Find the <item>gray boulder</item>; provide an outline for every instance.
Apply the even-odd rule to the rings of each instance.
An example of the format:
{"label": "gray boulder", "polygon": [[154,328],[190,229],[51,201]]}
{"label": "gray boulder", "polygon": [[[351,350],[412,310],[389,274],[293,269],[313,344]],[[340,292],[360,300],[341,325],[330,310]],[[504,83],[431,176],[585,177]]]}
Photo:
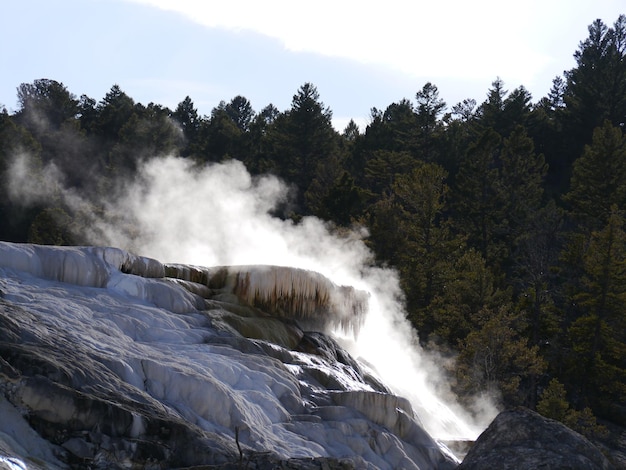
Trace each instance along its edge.
{"label": "gray boulder", "polygon": [[544,417],[526,408],[517,408],[500,413],[481,435],[458,468],[460,470],[509,469],[521,470],[528,469],[565,469],[608,470],[614,468],[600,450],[584,437],[559,422]]}

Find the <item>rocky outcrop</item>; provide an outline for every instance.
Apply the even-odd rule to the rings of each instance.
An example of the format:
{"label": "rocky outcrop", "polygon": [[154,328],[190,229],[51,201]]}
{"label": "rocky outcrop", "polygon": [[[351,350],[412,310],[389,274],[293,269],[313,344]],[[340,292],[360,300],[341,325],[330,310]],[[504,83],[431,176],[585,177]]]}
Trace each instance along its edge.
{"label": "rocky outcrop", "polygon": [[460,470],[509,469],[513,470],[538,469],[563,469],[607,470],[614,469],[598,448],[581,435],[558,422],[544,417],[524,407],[501,412],[481,435],[458,468]]}
{"label": "rocky outcrop", "polygon": [[356,291],[336,285],[314,273],[286,268],[240,267],[228,270],[223,282],[211,281],[211,269],[183,268],[172,270],[156,261],[109,248],[83,247],[62,248],[0,243],[0,468],[107,468],[220,468],[273,469],[278,468],[319,469],[453,469],[459,462],[425,432],[408,401],[394,395],[330,336],[301,328],[301,319],[320,318],[325,324],[343,316],[341,296],[345,295],[348,317],[354,319],[362,312]]}

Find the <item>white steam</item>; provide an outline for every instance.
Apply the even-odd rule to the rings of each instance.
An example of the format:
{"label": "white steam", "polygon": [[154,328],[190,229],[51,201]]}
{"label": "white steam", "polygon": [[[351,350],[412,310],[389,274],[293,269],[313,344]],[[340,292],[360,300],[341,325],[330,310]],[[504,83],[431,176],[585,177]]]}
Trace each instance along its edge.
{"label": "white steam", "polygon": [[[463,411],[458,405],[443,402],[451,395],[435,361],[420,348],[402,307],[402,294],[395,271],[373,267],[371,253],[361,239],[364,233],[352,232],[338,236],[321,220],[309,216],[298,223],[276,217],[270,212],[287,197],[287,187],[274,176],[251,177],[242,163],[234,160],[221,164],[198,167],[188,160],[167,157],[152,159],[140,166],[138,178],[118,194],[104,202],[105,212],[97,215],[84,213],[87,204],[71,192],[66,192],[65,204],[80,211],[90,221],[85,234],[91,243],[116,246],[166,262],[204,266],[265,264],[298,267],[319,272],[338,284],[368,291],[371,295],[370,311],[356,341],[343,338],[352,353],[371,363],[388,386],[412,402],[426,429],[433,437],[444,439],[475,439],[497,412],[492,406],[478,419]],[[50,171],[45,187],[59,189],[63,182],[60,174]],[[16,170],[13,176],[27,182],[28,174]],[[28,192],[33,186],[16,182],[14,186]]]}
{"label": "white steam", "polygon": [[44,201],[58,194],[67,193],[64,189],[64,176],[54,163],[50,163],[43,168],[39,168],[34,159],[27,153],[17,153],[13,158],[7,170],[7,182],[8,196],[12,201],[19,202],[26,206]]}

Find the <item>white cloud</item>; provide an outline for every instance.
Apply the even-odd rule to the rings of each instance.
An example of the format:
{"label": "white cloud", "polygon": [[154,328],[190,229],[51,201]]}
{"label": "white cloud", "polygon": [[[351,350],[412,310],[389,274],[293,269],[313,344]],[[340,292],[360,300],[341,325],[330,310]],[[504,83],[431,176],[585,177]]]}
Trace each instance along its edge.
{"label": "white cloud", "polygon": [[208,27],[237,31],[247,30],[278,39],[287,50],[318,53],[326,56],[346,58],[365,63],[385,66],[414,77],[463,77],[467,79],[493,79],[497,76],[515,77],[516,81],[529,82],[550,60],[540,49],[531,47],[524,38],[538,2],[534,0],[525,3],[523,8],[504,8],[501,2],[493,0],[457,0],[422,2],[408,2],[404,0],[388,0],[384,3],[349,0],[338,1],[322,0],[315,3],[274,0],[262,2],[247,0],[224,2],[206,2],[202,0],[131,0],[137,2],[180,13],[192,20]]}

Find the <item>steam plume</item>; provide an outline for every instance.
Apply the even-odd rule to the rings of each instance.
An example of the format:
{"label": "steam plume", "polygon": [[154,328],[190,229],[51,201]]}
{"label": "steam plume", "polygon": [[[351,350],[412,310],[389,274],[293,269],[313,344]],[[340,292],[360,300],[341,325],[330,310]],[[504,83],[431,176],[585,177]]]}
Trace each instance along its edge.
{"label": "steam plume", "polygon": [[[449,392],[436,364],[419,346],[402,307],[402,294],[395,271],[372,266],[372,254],[363,242],[364,232],[354,231],[338,237],[329,225],[316,218],[308,217],[297,223],[272,216],[271,211],[287,197],[287,187],[274,176],[251,177],[242,163],[235,161],[198,167],[188,160],[172,157],[152,158],[140,166],[138,178],[117,194],[104,199],[104,212],[85,214],[88,204],[73,192],[61,191],[67,205],[82,212],[90,221],[83,235],[93,244],[117,246],[165,262],[209,266],[264,264],[295,267],[319,272],[338,285],[349,285],[370,293],[370,311],[357,339],[343,338],[351,351],[374,366],[387,384],[399,394],[409,398],[420,416],[427,431],[436,438],[474,439],[495,414],[494,407],[477,421],[457,405],[444,403],[441,398]],[[37,188],[62,187],[62,177],[55,171],[48,171],[46,177],[55,180]],[[28,192],[32,185],[21,184],[16,179],[14,189]],[[14,177],[27,176],[16,171]]]}

